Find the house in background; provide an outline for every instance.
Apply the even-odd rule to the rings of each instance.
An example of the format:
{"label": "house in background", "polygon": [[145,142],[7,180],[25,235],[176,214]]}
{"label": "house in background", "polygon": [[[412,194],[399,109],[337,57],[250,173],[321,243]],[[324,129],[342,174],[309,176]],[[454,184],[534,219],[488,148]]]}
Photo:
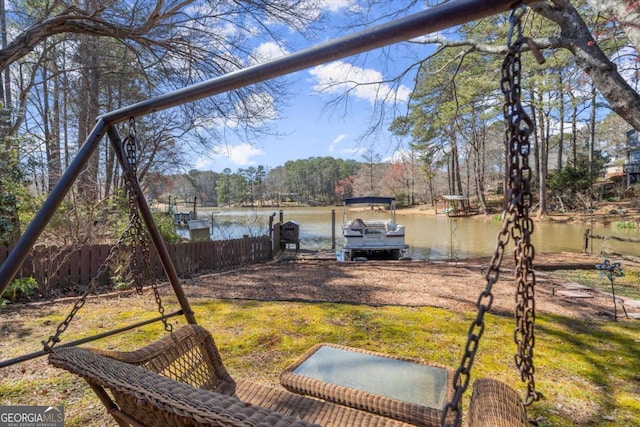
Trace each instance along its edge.
{"label": "house in background", "polygon": [[626,162],[623,168],[623,171],[626,176],[627,187],[633,184],[640,183],[640,145],[638,135],[638,131],[634,129],[627,131],[627,157]]}

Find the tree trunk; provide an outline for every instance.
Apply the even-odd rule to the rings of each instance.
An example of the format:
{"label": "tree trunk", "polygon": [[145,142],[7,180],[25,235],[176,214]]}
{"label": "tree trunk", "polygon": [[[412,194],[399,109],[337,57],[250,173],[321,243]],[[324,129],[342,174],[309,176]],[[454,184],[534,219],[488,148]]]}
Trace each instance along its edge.
{"label": "tree trunk", "polygon": [[547,214],[546,191],[546,180],[548,161],[548,126],[542,106],[543,104],[542,93],[538,92],[538,118],[537,123],[539,139],[539,172],[538,176],[539,190],[539,207],[537,217],[541,218]]}
{"label": "tree trunk", "polygon": [[[86,63],[82,71],[82,93],[85,95],[80,97],[79,130],[78,135],[79,141],[79,145],[85,141],[88,134],[91,130],[95,119],[98,115],[99,111],[99,78],[98,43],[97,37],[91,36],[87,36],[84,41],[87,51]],[[98,183],[100,150],[96,150],[89,160],[87,164],[81,179],[80,193],[88,200],[97,200],[100,196]]]}
{"label": "tree trunk", "polygon": [[572,105],[571,141],[572,147],[572,161],[573,167],[577,167],[577,151],[578,139],[577,141],[578,134],[578,130],[577,126],[578,120],[578,105],[577,98],[573,95],[571,95]]}
{"label": "tree trunk", "polygon": [[456,195],[463,195],[463,190],[460,170],[459,161],[459,154],[458,150],[456,137],[455,132],[451,132],[450,137],[451,159],[451,194]]}
{"label": "tree trunk", "polygon": [[557,169],[559,172],[562,168],[563,164],[564,134],[564,118],[565,114],[564,107],[564,84],[562,74],[562,70],[558,70],[557,74],[558,76],[559,104],[559,112],[560,128],[558,144],[558,148]]}
{"label": "tree trunk", "polygon": [[[10,70],[8,66],[0,72],[0,101],[3,105],[0,105],[0,136],[4,141],[4,147],[7,152],[17,148],[13,146],[13,138],[7,138],[10,134],[12,125],[11,114],[12,103],[11,92],[11,87]],[[0,28],[2,48],[6,48],[7,42],[6,13],[4,0],[0,0]]]}
{"label": "tree trunk", "polygon": [[[46,188],[50,191],[53,189],[55,179],[53,170],[55,166],[52,163],[52,153],[51,155],[52,143],[49,125],[50,121],[49,90],[49,84],[47,70],[47,60],[45,57],[44,64],[41,69],[42,76],[43,100],[42,120],[43,128],[43,137],[45,145],[46,161],[47,168],[48,184]],[[46,42],[45,43],[45,52],[47,51]]]}
{"label": "tree trunk", "polygon": [[[44,61],[42,69],[43,93],[43,128],[45,145],[45,149],[47,157],[47,185],[48,191],[51,191],[57,183],[61,174],[61,162],[59,133],[59,127],[60,123],[59,116],[60,112],[59,103],[59,74],[56,69],[56,61],[55,46],[51,49],[46,49],[48,57]],[[49,67],[53,67],[54,71],[51,76],[48,73]],[[54,93],[50,94],[49,87],[52,83]],[[53,103],[53,111],[50,104]],[[53,52],[53,57],[49,56]]]}
{"label": "tree trunk", "polygon": [[542,107],[537,107],[536,93],[531,85],[529,92],[530,93],[531,107],[532,133],[530,137],[530,142],[533,146],[534,162],[534,172],[536,177],[540,176],[540,138],[541,133],[539,132],[538,123],[539,121],[537,117]]}
{"label": "tree trunk", "polygon": [[473,145],[474,151],[473,160],[476,196],[480,204],[481,210],[483,214],[487,214],[488,210],[485,195],[484,196],[485,188],[485,170],[486,132],[482,132],[481,138],[476,131],[475,136],[476,140]]}
{"label": "tree trunk", "polygon": [[592,85],[591,98],[590,124],[589,125],[590,132],[589,139],[589,148],[588,152],[589,166],[589,199],[587,208],[591,208],[594,197],[593,184],[595,179],[594,162],[595,133],[596,119],[596,111],[597,107],[596,102],[597,93],[595,85]]}

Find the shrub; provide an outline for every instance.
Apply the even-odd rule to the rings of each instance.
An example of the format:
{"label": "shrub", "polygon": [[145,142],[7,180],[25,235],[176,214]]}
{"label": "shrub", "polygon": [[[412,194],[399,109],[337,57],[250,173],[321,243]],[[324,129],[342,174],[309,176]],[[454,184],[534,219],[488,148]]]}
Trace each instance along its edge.
{"label": "shrub", "polygon": [[153,218],[155,223],[164,241],[169,244],[178,243],[182,240],[181,239],[178,233],[172,216],[165,213],[153,212]]}
{"label": "shrub", "polygon": [[27,278],[22,278],[14,279],[7,287],[2,295],[3,305],[7,302],[15,302],[21,298],[28,297],[32,295],[34,291],[38,286],[37,282],[32,276]]}

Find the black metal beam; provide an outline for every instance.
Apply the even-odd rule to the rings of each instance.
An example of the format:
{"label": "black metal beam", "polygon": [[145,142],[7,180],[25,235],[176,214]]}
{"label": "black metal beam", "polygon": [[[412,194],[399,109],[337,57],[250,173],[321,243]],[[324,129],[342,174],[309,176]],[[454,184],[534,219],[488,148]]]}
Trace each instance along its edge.
{"label": "black metal beam", "polygon": [[512,0],[459,0],[445,3],[406,17],[394,20],[299,51],[267,62],[226,74],[192,86],[178,90],[107,113],[100,117],[111,124],[121,122],[131,117],[136,117],[179,105],[285,75],[311,67],[400,42],[510,10],[515,4],[526,3]]}
{"label": "black metal beam", "polygon": [[[126,326],[90,336],[65,343],[57,345],[55,348],[62,348],[76,346],[128,331],[137,328],[157,322],[184,314],[181,309],[167,314],[131,324]],[[22,355],[11,359],[0,361],[0,368],[20,363],[49,354],[46,350],[42,350]]]}

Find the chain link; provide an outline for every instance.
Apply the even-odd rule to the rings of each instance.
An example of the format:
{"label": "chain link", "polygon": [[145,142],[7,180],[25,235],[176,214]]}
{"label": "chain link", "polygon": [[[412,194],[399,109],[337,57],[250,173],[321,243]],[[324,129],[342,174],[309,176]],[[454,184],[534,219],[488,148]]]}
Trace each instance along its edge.
{"label": "chain link", "polygon": [[[88,295],[94,291],[101,277],[107,273],[117,254],[124,251],[129,259],[129,269],[132,273],[135,289],[138,294],[142,294],[144,284],[150,282],[165,331],[171,332],[173,328],[165,316],[165,312],[152,268],[149,241],[141,220],[136,200],[138,191],[137,180],[137,155],[138,145],[135,127],[135,121],[132,117],[129,122],[128,134],[122,143],[123,157],[126,162],[123,172],[129,207],[129,224],[119,238],[115,245],[111,247],[106,259],[100,266],[98,270],[85,289],[82,295],[76,302],[67,316],[58,326],[54,335],[50,336],[47,341],[41,341],[45,351],[51,351],[56,344],[60,342],[60,337],[66,330],[79,310],[85,305]],[[133,250],[126,250],[125,245],[128,240]]]}
{"label": "chain link", "polygon": [[525,9],[524,5],[512,10],[508,40],[508,52],[503,62],[501,88],[505,98],[503,113],[506,125],[505,130],[505,139],[508,145],[508,189],[509,202],[504,214],[502,228],[498,235],[496,247],[485,276],[486,284],[477,301],[477,314],[469,329],[467,341],[461,362],[453,377],[454,393],[451,401],[445,405],[441,420],[441,426],[460,426],[462,418],[462,397],[469,385],[472,365],[485,328],[484,315],[491,310],[493,300],[492,287],[499,280],[500,270],[506,246],[512,238],[515,246],[514,254],[516,266],[517,287],[516,296],[516,326],[514,336],[518,349],[515,359],[523,381],[527,381],[527,395],[523,402],[528,405],[542,396],[535,390],[533,357],[535,308],[534,296],[535,278],[532,266],[534,255],[534,248],[530,241],[530,237],[533,230],[533,222],[529,217],[529,211],[532,205],[532,194],[530,188],[532,173],[527,161],[530,150],[529,136],[532,126],[531,120],[522,107],[521,98],[521,57],[522,44],[528,42],[522,37],[521,26],[521,18]]}
{"label": "chain link", "polygon": [[541,398],[541,394],[535,390],[533,355],[534,344],[535,304],[535,273],[533,269],[533,261],[535,254],[535,249],[531,242],[531,235],[534,229],[534,222],[529,216],[533,198],[531,190],[532,172],[528,162],[531,147],[529,138],[533,127],[532,121],[523,108],[521,94],[521,55],[524,45],[530,46],[529,41],[522,36],[520,20],[526,7],[522,6],[514,11],[511,17],[511,25],[517,27],[517,40],[509,40],[509,50],[502,68],[503,92],[505,96],[504,115],[509,118],[505,132],[505,138],[508,144],[511,156],[512,180],[511,190],[513,195],[510,204],[514,217],[511,232],[515,247],[514,252],[516,283],[515,310],[516,326],[514,333],[514,340],[517,346],[517,352],[514,358],[522,380],[527,384],[527,393],[522,401],[527,406]]}
{"label": "chain link", "polygon": [[85,305],[88,295],[93,292],[101,277],[106,274],[113,259],[122,247],[128,238],[131,226],[131,222],[126,230],[121,235],[119,239],[114,246],[112,246],[105,260],[100,266],[95,274],[85,289],[82,295],[75,303],[67,317],[59,324],[54,335],[50,336],[47,341],[42,342],[45,351],[51,351],[55,345],[59,342],[61,334],[64,333],[79,310]]}
{"label": "chain link", "polygon": [[[130,221],[133,225],[131,228],[131,237],[135,250],[132,256],[132,261],[131,266],[134,276],[136,291],[141,295],[143,291],[143,284],[150,282],[153,290],[155,299],[163,324],[165,330],[171,332],[173,328],[165,316],[165,311],[153,272],[151,264],[149,239],[144,229],[136,200],[139,195],[138,193],[139,187],[137,184],[137,159],[136,154],[139,149],[135,120],[132,116],[129,121],[129,127],[128,134],[122,146],[124,156],[127,161],[127,169],[124,174],[129,203]],[[143,266],[139,269],[138,258],[141,258]]]}

